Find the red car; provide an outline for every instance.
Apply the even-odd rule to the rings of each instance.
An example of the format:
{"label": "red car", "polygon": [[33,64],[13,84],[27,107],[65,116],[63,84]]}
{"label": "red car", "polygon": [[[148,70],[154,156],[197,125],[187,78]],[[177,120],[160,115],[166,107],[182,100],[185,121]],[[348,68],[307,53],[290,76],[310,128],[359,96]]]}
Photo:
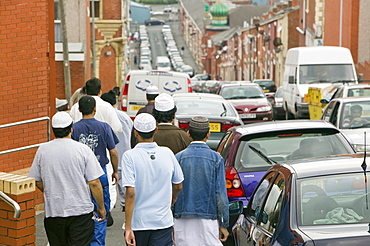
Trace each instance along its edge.
{"label": "red car", "polygon": [[236,109],[244,123],[250,123],[266,121],[271,121],[273,116],[273,111],[272,106],[261,87],[255,83],[236,82],[238,83],[222,84],[217,93],[223,97],[231,103]]}

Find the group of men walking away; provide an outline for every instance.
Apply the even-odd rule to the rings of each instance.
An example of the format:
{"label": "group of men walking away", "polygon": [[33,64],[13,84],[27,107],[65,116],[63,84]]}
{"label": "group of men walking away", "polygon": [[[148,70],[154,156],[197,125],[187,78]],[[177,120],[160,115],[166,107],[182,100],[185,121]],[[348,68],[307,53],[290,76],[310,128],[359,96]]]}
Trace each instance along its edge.
{"label": "group of men walking away", "polygon": [[147,89],[148,106],[138,112],[133,122],[125,113],[115,108],[116,94],[112,91],[101,94],[101,80],[93,78],[86,82],[86,94],[72,108],[69,114],[65,112],[57,112],[52,119],[52,129],[56,138],[40,146],[35,156],[29,175],[35,178],[37,187],[44,192],[45,210],[44,226],[50,245],[105,245],[107,218],[110,210],[115,204],[114,195],[110,191],[110,184],[118,184],[120,205],[125,212],[124,237],[127,245],[138,246],[154,245],[156,246],[221,245],[228,237],[229,214],[225,180],[224,161],[220,154],[210,149],[206,143],[210,135],[209,119],[201,116],[193,117],[189,123],[189,130],[186,132],[175,125],[176,106],[173,97],[164,93],[160,94],[158,88],[151,86]]}

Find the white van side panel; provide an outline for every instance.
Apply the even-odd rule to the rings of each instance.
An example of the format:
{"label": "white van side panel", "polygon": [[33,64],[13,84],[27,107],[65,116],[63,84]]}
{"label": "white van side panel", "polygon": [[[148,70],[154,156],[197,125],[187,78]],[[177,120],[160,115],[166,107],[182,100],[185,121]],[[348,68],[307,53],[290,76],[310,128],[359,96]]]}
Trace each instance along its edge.
{"label": "white van side panel", "polygon": [[129,81],[125,81],[125,83],[128,83],[127,108],[127,113],[130,117],[134,117],[139,109],[147,104],[146,95],[146,88],[151,85],[157,86],[160,93],[166,93],[171,95],[177,93],[188,93],[189,83],[189,76],[185,73],[174,72],[154,71],[145,71],[141,70],[139,71],[132,71],[129,73],[130,79]]}

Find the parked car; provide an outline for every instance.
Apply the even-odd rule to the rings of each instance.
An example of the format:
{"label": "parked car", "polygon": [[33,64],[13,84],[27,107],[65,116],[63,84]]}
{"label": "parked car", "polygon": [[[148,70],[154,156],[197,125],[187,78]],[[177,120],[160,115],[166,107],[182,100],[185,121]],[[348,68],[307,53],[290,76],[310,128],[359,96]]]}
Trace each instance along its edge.
{"label": "parked car", "polygon": [[165,23],[164,21],[157,19],[152,18],[147,20],[143,23],[147,26],[158,25],[164,25]]}
{"label": "parked car", "polygon": [[[228,197],[230,202],[239,201],[246,207],[255,188],[262,177],[268,169],[276,163],[282,163],[322,156],[328,156],[340,154],[355,154],[354,150],[348,141],[340,131],[330,123],[324,121],[310,120],[291,120],[289,121],[274,121],[249,124],[242,126],[229,129],[219,143],[217,150],[225,160],[225,167],[227,191]],[[230,227],[236,222],[237,216],[230,216]],[[230,237],[228,241],[232,240]]]}
{"label": "parked car", "polygon": [[[370,97],[370,84],[350,84],[347,83],[343,84],[335,84],[329,87],[328,92],[328,96],[330,96],[330,98],[323,98],[320,103],[327,103],[332,99],[337,98],[356,97],[365,96]],[[325,88],[321,89],[324,91]],[[331,90],[329,89],[332,88]]]}
{"label": "parked car", "polygon": [[212,149],[216,149],[220,140],[228,129],[235,126],[244,125],[238,114],[231,104],[220,96],[214,94],[200,93],[179,93],[173,95],[177,109],[176,116],[179,127],[185,130],[189,129],[189,122],[192,117],[197,116],[203,116],[208,118],[210,122],[210,129],[211,133],[210,137],[207,141],[207,143]]}
{"label": "parked car", "polygon": [[163,7],[163,12],[167,13],[168,12],[172,12],[172,7],[169,5],[167,5]]}
{"label": "parked car", "polygon": [[273,105],[273,118],[274,120],[281,119],[285,119],[285,111],[283,105],[283,88],[282,86],[277,89],[275,94],[273,98],[274,102],[272,105]]}
{"label": "parked car", "polygon": [[207,74],[198,74],[194,75],[191,79],[192,80],[210,80],[211,78],[211,76]]}
{"label": "parked car", "polygon": [[260,85],[264,92],[276,92],[276,86],[274,81],[269,79],[256,79],[251,82],[256,83],[259,85]]}
{"label": "parked car", "polygon": [[216,93],[223,97],[230,102],[235,107],[238,112],[244,123],[249,123],[265,121],[271,121],[273,112],[272,111],[272,106],[266,96],[262,89],[258,84],[254,83],[246,83],[243,82],[239,83],[234,83],[222,84]]}
{"label": "parked car", "polygon": [[[327,121],[331,123],[341,130],[347,137],[357,152],[363,152],[365,149],[365,138],[363,133],[370,130],[370,97],[348,97],[346,98],[338,98],[332,99],[326,107],[320,119]],[[366,134],[366,147],[367,151],[370,151],[370,134]],[[359,106],[359,110],[354,110],[354,108]],[[354,115],[358,113],[356,113],[353,111],[359,111],[359,115]],[[351,115],[351,110],[353,113]]]}
{"label": "parked car", "polygon": [[[362,246],[369,245],[370,236],[369,232],[370,212],[368,202],[368,185],[366,181],[366,174],[362,168],[364,159],[362,155],[354,155],[352,156],[339,156],[327,158],[299,161],[290,165],[276,165],[269,169],[259,183],[250,200],[244,214],[241,214],[233,228],[233,234],[235,241],[235,245],[318,245],[322,246],[337,245],[357,245]],[[366,163],[370,163],[370,159],[366,158]]]}

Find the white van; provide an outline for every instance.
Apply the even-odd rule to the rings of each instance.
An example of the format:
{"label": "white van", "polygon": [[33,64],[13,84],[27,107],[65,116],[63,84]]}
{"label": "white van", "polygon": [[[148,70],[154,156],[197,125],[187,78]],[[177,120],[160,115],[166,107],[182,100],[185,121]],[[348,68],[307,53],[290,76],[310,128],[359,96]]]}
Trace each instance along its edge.
{"label": "white van", "polygon": [[323,88],[332,83],[342,83],[346,82],[351,83],[358,83],[355,68],[350,50],[344,47],[324,46],[316,46],[314,47],[301,47],[289,49],[286,57],[283,81],[283,106],[286,113],[286,119],[297,118],[309,118],[309,112],[307,100],[308,99],[307,95],[309,87]]}
{"label": "white van", "polygon": [[162,71],[171,71],[171,64],[169,58],[166,56],[157,56],[156,61],[156,69]]}
{"label": "white van", "polygon": [[143,107],[147,104],[146,95],[146,88],[151,85],[157,86],[159,89],[159,93],[167,93],[171,95],[177,93],[183,93],[192,92],[189,76],[185,73],[176,72],[156,71],[131,70],[128,74],[123,84],[123,88],[121,90],[121,109],[127,113],[133,120],[138,110]]}

